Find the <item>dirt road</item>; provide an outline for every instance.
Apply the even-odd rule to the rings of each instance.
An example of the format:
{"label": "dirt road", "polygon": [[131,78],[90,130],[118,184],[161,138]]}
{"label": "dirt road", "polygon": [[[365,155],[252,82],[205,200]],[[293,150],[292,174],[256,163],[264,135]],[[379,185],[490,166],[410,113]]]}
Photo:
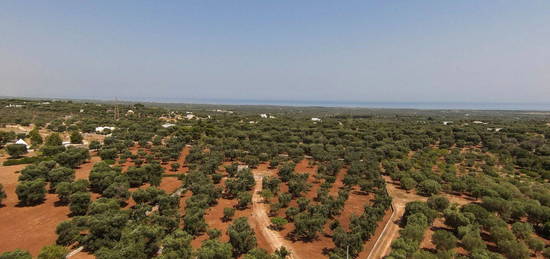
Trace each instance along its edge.
{"label": "dirt road", "polygon": [[[399,188],[398,184],[393,182],[389,176],[383,176],[386,182],[386,187],[389,194],[392,198],[392,204],[395,210],[392,216],[388,222],[384,230],[374,246],[372,251],[367,258],[370,259],[378,259],[388,255],[391,249],[391,244],[399,235],[399,223],[405,211],[406,204],[413,201],[427,201],[427,197],[420,196],[412,192],[408,192]],[[450,202],[462,205],[472,202],[466,198],[447,194],[440,194],[449,199]]]}
{"label": "dirt road", "polygon": [[262,187],[263,179],[264,175],[259,174],[255,174],[254,176],[256,183],[252,199],[253,207],[253,216],[257,223],[262,234],[265,238],[270,244],[273,250],[277,249],[283,246],[292,253],[288,258],[293,259],[299,259],[301,258],[292,247],[290,243],[286,240],[277,232],[268,228],[271,224],[270,219],[267,214],[267,209],[263,200],[259,193],[262,191]]}
{"label": "dirt road", "polygon": [[413,193],[408,193],[392,183],[391,179],[387,176],[383,176],[387,184],[386,187],[389,194],[392,198],[392,203],[394,211],[384,230],[378,239],[367,259],[379,259],[389,254],[392,241],[398,237],[399,233],[399,224],[405,210],[405,206],[408,202],[415,201],[427,201],[426,197],[419,196]]}

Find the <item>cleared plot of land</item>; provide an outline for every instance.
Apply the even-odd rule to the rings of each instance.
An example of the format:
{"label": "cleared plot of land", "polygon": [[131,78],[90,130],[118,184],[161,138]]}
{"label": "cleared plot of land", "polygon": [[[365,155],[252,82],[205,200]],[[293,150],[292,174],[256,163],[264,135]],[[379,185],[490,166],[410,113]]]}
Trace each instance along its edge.
{"label": "cleared plot of land", "polygon": [[[4,186],[8,198],[3,203],[4,206],[0,208],[0,216],[3,220],[0,223],[0,251],[10,251],[18,248],[28,250],[33,256],[37,255],[42,247],[46,245],[54,244],[57,237],[55,230],[56,226],[62,221],[68,219],[69,209],[67,206],[56,206],[55,204],[58,200],[57,195],[48,193],[46,195],[44,203],[30,207],[18,207],[18,199],[15,190],[18,183],[19,174],[15,172],[22,170],[27,165],[18,165],[14,166],[0,166],[0,181]],[[94,161],[98,160],[95,156],[91,162],[85,164],[80,168],[76,170],[76,179],[87,179],[91,167]]]}

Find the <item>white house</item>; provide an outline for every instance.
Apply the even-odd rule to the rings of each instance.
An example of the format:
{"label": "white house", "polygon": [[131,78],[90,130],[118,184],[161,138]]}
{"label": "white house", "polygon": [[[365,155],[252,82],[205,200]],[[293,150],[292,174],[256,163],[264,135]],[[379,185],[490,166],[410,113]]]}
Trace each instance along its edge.
{"label": "white house", "polygon": [[164,128],[168,128],[176,126],[175,124],[170,123],[166,123],[161,126]]}
{"label": "white house", "polygon": [[493,131],[498,132],[502,130],[502,128],[487,128],[488,131]]}
{"label": "white house", "polygon": [[311,121],[319,122],[322,120],[319,118],[314,118],[316,117],[312,118],[311,117]]}
{"label": "white house", "polygon": [[4,107],[9,108],[22,108],[23,106],[24,105],[17,104],[13,105],[15,104],[10,104]]}
{"label": "white house", "polygon": [[106,129],[110,129],[108,130],[112,131],[116,128],[114,127],[104,126],[102,127],[96,127],[95,131],[97,132],[101,132],[100,133],[104,131]]}
{"label": "white house", "polygon": [[454,123],[451,121],[443,121],[443,125],[448,125]]}
{"label": "white house", "polygon": [[268,115],[266,114],[260,114],[260,117],[263,118],[268,118]]}
{"label": "white house", "polygon": [[188,120],[190,120],[195,118],[195,115],[191,114],[188,114],[184,117]]}
{"label": "white house", "polygon": [[14,143],[16,144],[20,144],[25,145],[28,150],[29,146],[23,139],[19,139]]}

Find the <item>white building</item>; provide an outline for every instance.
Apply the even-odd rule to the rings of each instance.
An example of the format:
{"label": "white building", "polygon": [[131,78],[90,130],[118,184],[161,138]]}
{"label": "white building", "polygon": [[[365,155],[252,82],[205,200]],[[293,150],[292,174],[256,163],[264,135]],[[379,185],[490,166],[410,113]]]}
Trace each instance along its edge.
{"label": "white building", "polygon": [[473,121],[474,124],[488,124],[488,123],[481,121]]}
{"label": "white building", "polygon": [[108,130],[112,131],[116,128],[114,127],[105,126],[101,127],[97,127],[96,126],[95,131],[100,133],[104,131],[106,129],[110,129]]}
{"label": "white building", "polygon": [[168,128],[176,126],[175,124],[170,123],[166,123],[161,126],[164,128]]}
{"label": "white building", "polygon": [[451,121],[443,121],[443,125],[448,125],[454,123]]}
{"label": "white building", "polygon": [[260,117],[263,118],[268,118],[268,115],[266,114],[260,114]]}
{"label": "white building", "polygon": [[25,145],[28,150],[29,146],[23,139],[19,139],[14,143],[16,144],[20,144]]}
{"label": "white building", "polygon": [[23,106],[24,105],[17,104],[13,105],[15,104],[10,104],[4,107],[9,108],[22,108]]}
{"label": "white building", "polygon": [[312,120],[310,121],[319,122],[322,120],[319,118],[314,118],[316,117],[310,119]]}

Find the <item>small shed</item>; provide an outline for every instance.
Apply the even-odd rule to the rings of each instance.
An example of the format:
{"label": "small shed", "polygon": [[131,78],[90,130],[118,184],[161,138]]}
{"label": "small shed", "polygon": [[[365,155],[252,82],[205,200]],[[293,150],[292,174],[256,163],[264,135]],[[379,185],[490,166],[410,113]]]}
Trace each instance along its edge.
{"label": "small shed", "polygon": [[23,139],[19,139],[14,143],[17,144],[21,144],[25,145],[28,150],[29,146]]}

